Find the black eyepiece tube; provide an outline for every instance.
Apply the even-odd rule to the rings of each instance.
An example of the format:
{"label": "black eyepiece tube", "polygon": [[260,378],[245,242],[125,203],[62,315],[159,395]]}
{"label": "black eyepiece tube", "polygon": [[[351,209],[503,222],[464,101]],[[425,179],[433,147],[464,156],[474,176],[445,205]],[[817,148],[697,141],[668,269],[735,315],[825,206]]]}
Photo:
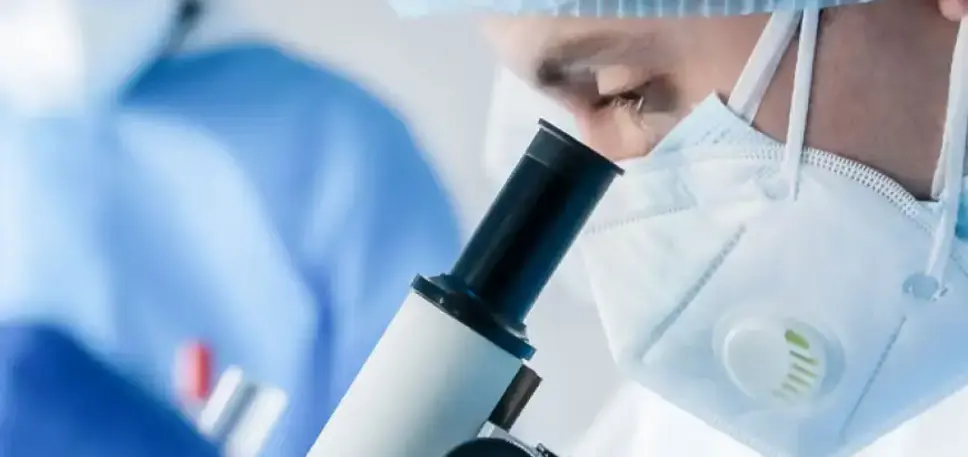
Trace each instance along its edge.
{"label": "black eyepiece tube", "polygon": [[539,131],[478,226],[450,273],[428,279],[418,275],[412,288],[443,310],[523,360],[529,358],[535,352],[526,339],[524,321],[539,295],[599,201],[615,177],[623,173],[621,168],[545,120],[539,120]]}
{"label": "black eyepiece tube", "polygon": [[621,169],[613,163],[546,121],[540,120],[540,129],[506,183],[480,223],[450,274],[465,283],[492,311],[511,325],[521,325],[537,298],[609,185]]}

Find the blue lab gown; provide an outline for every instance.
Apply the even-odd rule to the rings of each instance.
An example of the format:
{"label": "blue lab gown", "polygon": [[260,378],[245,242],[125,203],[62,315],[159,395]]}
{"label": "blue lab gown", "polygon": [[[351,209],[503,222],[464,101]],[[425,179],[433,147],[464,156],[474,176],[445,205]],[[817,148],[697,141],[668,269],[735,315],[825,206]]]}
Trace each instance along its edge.
{"label": "blue lab gown", "polygon": [[458,252],[458,235],[448,198],[399,118],[384,105],[346,78],[287,56],[271,47],[240,46],[210,52],[164,58],[132,83],[120,108],[90,123],[0,119],[0,314],[3,322],[42,322],[63,326],[88,349],[151,394],[175,404],[172,365],[178,348],[190,339],[210,341],[219,369],[238,364],[251,379],[278,386],[290,393],[290,406],[266,449],[265,457],[303,457],[398,307],[414,274],[446,271]]}

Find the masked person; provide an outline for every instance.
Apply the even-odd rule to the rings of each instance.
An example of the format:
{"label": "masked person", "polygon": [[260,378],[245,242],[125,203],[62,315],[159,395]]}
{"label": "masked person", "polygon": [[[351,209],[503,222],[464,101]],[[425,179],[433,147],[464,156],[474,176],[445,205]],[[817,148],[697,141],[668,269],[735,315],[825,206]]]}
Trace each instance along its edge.
{"label": "masked person", "polygon": [[447,198],[401,121],[384,105],[344,77],[289,56],[232,22],[231,4],[218,1],[150,0],[115,2],[88,0],[32,0],[9,2],[0,10],[0,313],[0,454],[10,457],[117,456],[213,456],[219,451],[196,432],[178,409],[171,364],[184,341],[206,340],[215,359],[215,376],[228,365],[239,366],[249,378],[285,391],[290,405],[261,456],[303,456],[407,292],[407,285],[417,271],[443,271],[458,250],[457,232]]}
{"label": "masked person", "polygon": [[[626,169],[594,214],[578,245],[613,357],[633,384],[613,412],[627,419],[606,418],[597,455],[844,457],[864,451],[871,456],[963,456],[964,401],[962,391],[968,382],[968,248],[964,167],[968,115],[968,26],[949,22],[938,10],[938,2],[919,0],[833,1],[392,1],[405,14],[486,10],[485,29],[507,66],[568,108],[587,143]],[[606,432],[625,426],[624,447]],[[943,9],[948,16],[961,14],[954,2]]]}

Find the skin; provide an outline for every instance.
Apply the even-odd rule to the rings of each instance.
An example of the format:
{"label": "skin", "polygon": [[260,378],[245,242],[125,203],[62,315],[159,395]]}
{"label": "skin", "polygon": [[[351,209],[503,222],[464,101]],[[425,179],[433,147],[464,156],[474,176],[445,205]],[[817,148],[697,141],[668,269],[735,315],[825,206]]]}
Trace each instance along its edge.
{"label": "skin", "polygon": [[968,1],[964,0],[940,0],[941,13],[947,18],[951,20],[958,20],[968,14]]}
{"label": "skin", "polygon": [[[712,93],[728,96],[767,20],[766,14],[743,17],[621,20],[491,16],[483,20],[483,30],[510,69],[559,101],[575,116],[585,142],[612,160],[621,160],[645,155],[696,104]],[[968,11],[967,0],[881,0],[870,4],[824,10],[818,42],[806,140],[808,144],[872,166],[899,182],[919,198],[928,197],[941,139],[951,57],[957,31],[957,20]],[[795,44],[786,54],[753,123],[760,131],[782,140],[785,136],[796,55]]]}

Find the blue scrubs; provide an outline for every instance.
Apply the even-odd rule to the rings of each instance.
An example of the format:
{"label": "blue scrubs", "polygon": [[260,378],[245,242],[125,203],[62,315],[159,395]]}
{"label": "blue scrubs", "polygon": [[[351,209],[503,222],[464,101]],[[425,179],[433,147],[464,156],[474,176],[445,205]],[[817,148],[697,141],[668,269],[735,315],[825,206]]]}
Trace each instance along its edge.
{"label": "blue scrubs", "polygon": [[399,305],[415,273],[435,274],[449,268],[459,249],[458,232],[448,198],[398,117],[384,105],[344,77],[287,56],[271,47],[244,46],[162,59],[135,81],[119,109],[88,125],[54,120],[28,122],[0,117],[0,318],[7,322],[38,321],[63,326],[112,367],[158,397],[176,402],[171,369],[177,349],[189,339],[209,340],[219,369],[239,364],[251,379],[281,387],[290,394],[290,407],[266,448],[265,457],[303,457]]}

